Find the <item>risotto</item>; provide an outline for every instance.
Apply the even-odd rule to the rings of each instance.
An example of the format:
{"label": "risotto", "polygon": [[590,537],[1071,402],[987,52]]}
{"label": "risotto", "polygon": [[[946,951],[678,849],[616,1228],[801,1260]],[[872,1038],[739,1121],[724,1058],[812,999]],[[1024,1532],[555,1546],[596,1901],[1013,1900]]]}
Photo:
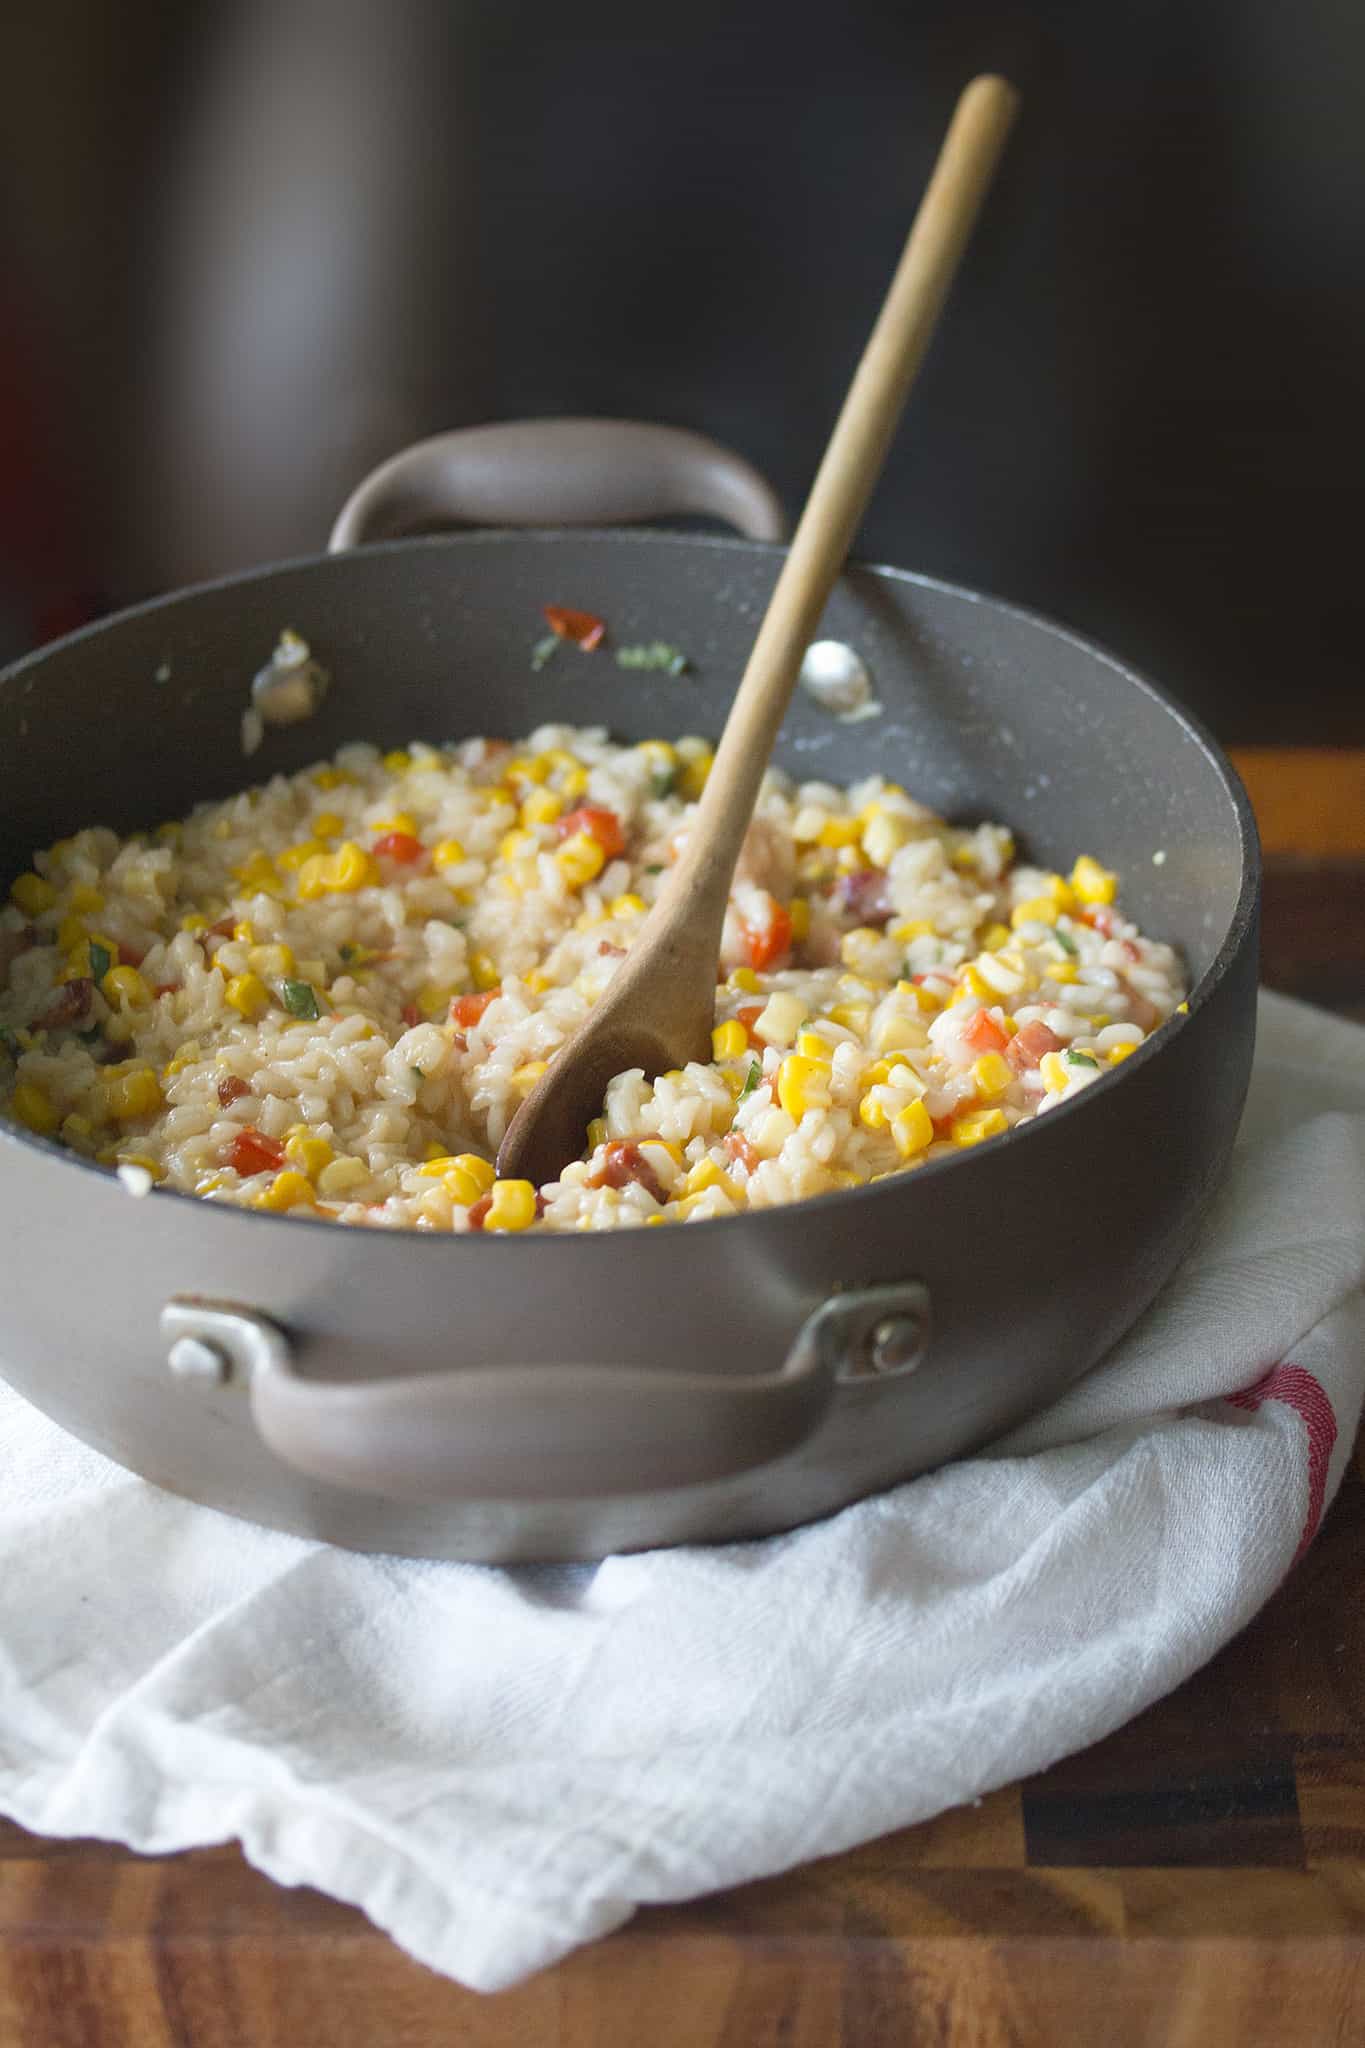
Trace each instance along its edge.
{"label": "risotto", "polygon": [[602,993],[637,933],[689,829],[712,755],[700,738],[616,746],[602,730],[547,726],[518,746],[479,738],[450,748],[345,746],[334,759],[129,839],[93,827],[38,853],[0,913],[0,1111],[120,1174],[134,1193],[159,1183],[215,1201],[374,1226],[462,1232],[597,1229],[715,1218],[867,1183],[992,1139],[1074,1095],[1127,1056],[1183,1002],[1178,958],[1122,916],[1115,876],[1084,852],[1066,876],[1021,864],[1003,827],[954,828],[881,776],[841,789],[769,772],[730,895],[710,1057],[648,1081],[638,1069],[613,1079],[580,1158],[544,1187],[496,1178],[491,1159],[516,1107]]}

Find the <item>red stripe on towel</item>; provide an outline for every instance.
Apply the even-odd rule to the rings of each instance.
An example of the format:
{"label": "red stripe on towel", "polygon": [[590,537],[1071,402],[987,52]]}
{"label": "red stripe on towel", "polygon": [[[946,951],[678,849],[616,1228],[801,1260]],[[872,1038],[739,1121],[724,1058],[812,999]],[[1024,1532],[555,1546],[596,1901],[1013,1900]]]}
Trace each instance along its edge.
{"label": "red stripe on towel", "polygon": [[1304,1423],[1308,1444],[1308,1513],[1294,1560],[1301,1558],[1315,1536],[1322,1515],[1329,1462],[1338,1435],[1334,1408],[1316,1378],[1301,1366],[1286,1362],[1273,1367],[1255,1386],[1227,1397],[1231,1405],[1254,1412],[1266,1401],[1279,1401],[1294,1410]]}

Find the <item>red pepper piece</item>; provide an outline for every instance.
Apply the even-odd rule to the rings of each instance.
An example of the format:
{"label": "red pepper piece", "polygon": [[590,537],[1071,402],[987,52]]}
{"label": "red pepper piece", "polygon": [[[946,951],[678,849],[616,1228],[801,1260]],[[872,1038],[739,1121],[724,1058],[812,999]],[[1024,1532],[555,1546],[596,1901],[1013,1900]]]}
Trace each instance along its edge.
{"label": "red pepper piece", "polygon": [[666,1201],[666,1195],[654,1169],[635,1143],[613,1140],[606,1145],[601,1163],[584,1183],[591,1187],[609,1187],[620,1189],[632,1182],[639,1183],[660,1205]]}
{"label": "red pepper piece", "polygon": [[483,992],[467,994],[458,997],[452,1002],[450,1014],[452,1021],[458,1026],[468,1029],[478,1024],[488,1008],[501,992],[499,986]]}
{"label": "red pepper piece", "polygon": [[408,1003],[401,1008],[400,1015],[402,1020],[409,1028],[413,1028],[422,1022],[422,1014],[416,1003]]}
{"label": "red pepper piece", "polygon": [[488,1193],[479,1198],[469,1209],[468,1214],[469,1229],[481,1232],[492,1204],[492,1194]]}
{"label": "red pepper piece", "polygon": [[373,850],[375,854],[403,864],[411,864],[421,860],[426,850],[422,843],[408,832],[395,830],[384,834],[374,842]]}
{"label": "red pepper piece", "polygon": [[592,806],[582,806],[556,820],[556,832],[562,840],[583,831],[596,840],[607,859],[617,858],[625,852],[625,838],[619,817],[609,809]]}
{"label": "red pepper piece", "polygon": [[284,1149],[278,1142],[253,1127],[248,1127],[233,1139],[228,1151],[227,1163],[245,1179],[259,1173],[280,1171],[285,1161]]}
{"label": "red pepper piece", "polygon": [[571,640],[584,651],[592,651],[600,645],[605,635],[605,622],[595,615],[571,608],[554,605],[544,605],[543,612],[548,624],[557,636]]}
{"label": "red pepper piece", "polygon": [[235,1075],[228,1075],[217,1084],[217,1098],[223,1107],[230,1107],[234,1102],[251,1093],[250,1085],[246,1081]]}
{"label": "red pepper piece", "polygon": [[792,923],[788,912],[774,899],[770,899],[771,909],[768,922],[762,926],[753,925],[741,919],[741,929],[750,967],[762,971],[774,965],[789,952],[792,940]]}

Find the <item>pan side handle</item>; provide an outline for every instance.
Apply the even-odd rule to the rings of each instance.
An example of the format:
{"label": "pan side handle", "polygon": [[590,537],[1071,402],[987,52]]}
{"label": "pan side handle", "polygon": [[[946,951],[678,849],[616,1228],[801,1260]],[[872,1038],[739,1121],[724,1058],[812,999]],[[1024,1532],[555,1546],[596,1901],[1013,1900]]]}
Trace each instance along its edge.
{"label": "pan side handle", "polygon": [[722,1479],[756,1468],[799,1448],[819,1427],[841,1381],[915,1371],[928,1341],[928,1294],[914,1281],[833,1296],[806,1317],[779,1371],[758,1375],[725,1375],[587,1364],[497,1364],[355,1382],[328,1380],[298,1371],[289,1335],[275,1321],[234,1303],[177,1295],[160,1319],[171,1369],[181,1381],[244,1389],[258,1434],[277,1458],[313,1480],[351,1491],[420,1502],[544,1501],[645,1493]]}
{"label": "pan side handle", "polygon": [[358,485],[342,509],[328,541],[332,552],[423,530],[456,526],[610,526],[678,516],[707,516],[722,521],[752,540],[779,541],[788,527],[781,502],[762,476],[744,459],[704,436],[673,427],[613,419],[555,418],[486,425],[446,432],[414,444],[377,467]]}

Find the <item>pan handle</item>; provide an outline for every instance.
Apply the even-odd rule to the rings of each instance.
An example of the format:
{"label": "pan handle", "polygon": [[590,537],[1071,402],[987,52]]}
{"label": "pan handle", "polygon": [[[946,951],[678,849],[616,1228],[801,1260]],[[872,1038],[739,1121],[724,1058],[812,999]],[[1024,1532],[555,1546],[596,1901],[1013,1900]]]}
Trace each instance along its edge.
{"label": "pan handle", "polygon": [[818,1428],[839,1381],[915,1371],[928,1337],[927,1294],[917,1282],[833,1296],[805,1320],[779,1372],[730,1376],[582,1364],[481,1366],[362,1382],[327,1381],[298,1372],[288,1335],[270,1319],[235,1304],[182,1295],[167,1304],[160,1321],[172,1371],[185,1383],[245,1385],[257,1431],[277,1458],[314,1480],[353,1491],[412,1501],[560,1500],[651,1492],[722,1479],[766,1464],[800,1446]]}
{"label": "pan handle", "polygon": [[332,552],[425,529],[463,525],[504,526],[618,525],[680,515],[709,516],[729,524],[751,540],[783,540],[788,527],[780,501],[761,475],[739,456],[700,434],[666,426],[612,419],[556,418],[492,424],[447,432],[411,445],[376,468],[357,486],[340,513],[328,542]]}

